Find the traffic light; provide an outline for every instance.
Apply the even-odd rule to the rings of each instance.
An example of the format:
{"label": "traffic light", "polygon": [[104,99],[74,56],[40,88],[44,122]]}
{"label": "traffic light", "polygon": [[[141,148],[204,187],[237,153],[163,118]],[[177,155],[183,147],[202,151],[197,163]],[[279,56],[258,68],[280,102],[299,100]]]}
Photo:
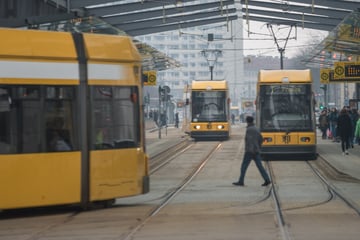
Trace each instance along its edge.
{"label": "traffic light", "polygon": [[144,85],[148,85],[148,73],[147,72],[143,72],[142,75],[142,81]]}
{"label": "traffic light", "polygon": [[145,104],[149,104],[150,102],[149,96],[144,96],[144,102]]}
{"label": "traffic light", "polygon": [[159,86],[159,99],[164,102],[165,101],[170,101],[170,100],[172,96],[173,95],[169,95],[170,91],[171,91],[169,87],[168,86],[164,86],[164,87]]}

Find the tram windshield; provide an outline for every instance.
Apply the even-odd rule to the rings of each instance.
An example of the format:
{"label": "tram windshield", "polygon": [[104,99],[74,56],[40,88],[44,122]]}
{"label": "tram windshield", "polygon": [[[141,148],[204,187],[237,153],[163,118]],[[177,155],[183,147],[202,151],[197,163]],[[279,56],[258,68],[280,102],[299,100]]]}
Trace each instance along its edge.
{"label": "tram windshield", "polygon": [[210,122],[223,121],[227,121],[226,108],[226,91],[192,91],[192,120],[195,122]]}
{"label": "tram windshield", "polygon": [[264,85],[260,86],[260,107],[259,105],[260,112],[260,125],[261,131],[312,131],[314,126],[313,121],[312,112],[313,103],[312,98],[311,85],[305,84],[291,84],[287,85]]}

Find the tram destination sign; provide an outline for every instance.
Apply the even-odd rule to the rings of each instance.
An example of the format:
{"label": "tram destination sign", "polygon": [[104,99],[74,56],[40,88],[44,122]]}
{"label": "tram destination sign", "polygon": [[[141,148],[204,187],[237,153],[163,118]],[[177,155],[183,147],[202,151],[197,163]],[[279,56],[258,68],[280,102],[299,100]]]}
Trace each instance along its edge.
{"label": "tram destination sign", "polygon": [[334,64],[334,80],[343,80],[348,81],[346,80],[355,81],[360,81],[360,62],[337,62],[335,63]]}

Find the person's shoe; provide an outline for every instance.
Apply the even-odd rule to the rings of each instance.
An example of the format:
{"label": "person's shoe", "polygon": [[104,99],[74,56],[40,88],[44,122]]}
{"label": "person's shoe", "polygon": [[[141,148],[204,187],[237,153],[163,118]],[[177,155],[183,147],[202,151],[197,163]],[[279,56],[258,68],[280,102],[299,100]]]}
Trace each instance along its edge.
{"label": "person's shoe", "polygon": [[343,157],[345,154],[345,152],[342,152]]}
{"label": "person's shoe", "polygon": [[347,151],[344,153],[347,155],[349,155],[349,152]]}
{"label": "person's shoe", "polygon": [[244,186],[244,183],[238,182],[233,182],[232,184],[236,186]]}
{"label": "person's shoe", "polygon": [[268,186],[271,182],[270,181],[266,181],[260,186]]}

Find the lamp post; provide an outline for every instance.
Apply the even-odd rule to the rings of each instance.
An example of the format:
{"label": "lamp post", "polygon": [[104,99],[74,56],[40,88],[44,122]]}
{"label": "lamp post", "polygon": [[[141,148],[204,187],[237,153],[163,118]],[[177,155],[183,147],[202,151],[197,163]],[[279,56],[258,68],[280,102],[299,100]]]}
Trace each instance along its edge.
{"label": "lamp post", "polygon": [[205,49],[201,51],[202,56],[204,56],[207,61],[207,62],[209,66],[211,76],[211,80],[213,80],[213,73],[214,65],[216,64],[218,57],[222,55],[222,51],[217,49]]}

